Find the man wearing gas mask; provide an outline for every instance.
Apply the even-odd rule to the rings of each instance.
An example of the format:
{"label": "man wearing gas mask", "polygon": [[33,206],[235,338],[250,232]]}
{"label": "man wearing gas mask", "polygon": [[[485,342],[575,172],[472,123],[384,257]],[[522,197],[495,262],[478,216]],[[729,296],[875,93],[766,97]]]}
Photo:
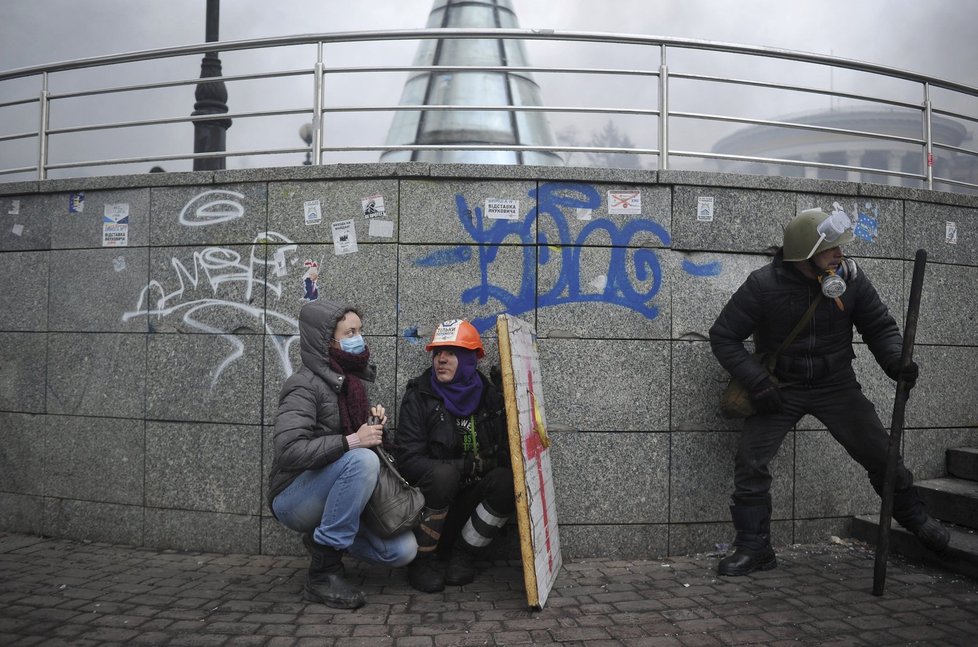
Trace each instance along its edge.
{"label": "man wearing gas mask", "polygon": [[[806,414],[814,416],[867,472],[872,486],[880,494],[885,476],[888,436],[872,403],[864,396],[852,367],[854,326],[885,373],[894,380],[903,377],[909,391],[919,375],[914,362],[901,373],[902,336],[895,321],[865,273],[841,249],[854,238],[848,217],[841,211],[828,215],[818,209],[808,209],[795,216],[784,230],[783,245],[771,263],[751,273],[722,310],[709,332],[712,351],[721,365],[748,388],[755,413],[745,419],[735,460],[735,485],[730,508],[736,535],[734,552],[719,561],[718,574],[732,576],[775,568],[777,563],[770,539],[771,504],[769,463],[774,458],[787,432]],[[943,551],[948,543],[948,530],[928,515],[901,457],[897,461],[893,517],[931,550]],[[753,334],[756,353],[774,353],[806,316],[811,306],[815,309],[791,342],[779,353],[771,375],[746,349],[743,342]]]}

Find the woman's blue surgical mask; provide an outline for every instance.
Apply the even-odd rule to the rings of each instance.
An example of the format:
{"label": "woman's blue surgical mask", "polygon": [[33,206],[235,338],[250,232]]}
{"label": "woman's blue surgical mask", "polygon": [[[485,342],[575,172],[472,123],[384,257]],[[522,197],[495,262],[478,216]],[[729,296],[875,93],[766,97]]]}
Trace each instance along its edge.
{"label": "woman's blue surgical mask", "polygon": [[362,335],[356,335],[351,337],[345,337],[338,340],[341,349],[345,352],[353,354],[360,354],[364,352],[365,348],[365,343]]}

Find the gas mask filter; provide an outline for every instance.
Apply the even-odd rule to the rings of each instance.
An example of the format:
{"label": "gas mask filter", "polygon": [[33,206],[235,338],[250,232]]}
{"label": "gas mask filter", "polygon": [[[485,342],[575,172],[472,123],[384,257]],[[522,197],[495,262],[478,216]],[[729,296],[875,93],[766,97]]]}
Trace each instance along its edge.
{"label": "gas mask filter", "polygon": [[849,258],[843,258],[837,269],[838,270],[827,270],[819,276],[819,280],[822,293],[828,298],[833,299],[840,310],[845,310],[840,298],[846,291],[848,282],[854,279],[858,273],[858,269],[855,261]]}
{"label": "gas mask filter", "polygon": [[835,299],[841,296],[846,291],[847,285],[845,279],[833,270],[827,270],[824,274],[820,276],[821,290],[824,296],[831,299]]}

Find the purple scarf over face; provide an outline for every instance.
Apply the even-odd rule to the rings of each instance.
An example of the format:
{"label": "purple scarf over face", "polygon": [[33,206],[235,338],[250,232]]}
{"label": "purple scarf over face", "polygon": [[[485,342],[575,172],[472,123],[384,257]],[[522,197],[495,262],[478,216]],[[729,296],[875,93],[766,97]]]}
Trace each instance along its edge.
{"label": "purple scarf over face", "polygon": [[446,409],[455,416],[468,416],[475,412],[481,400],[483,388],[482,381],[477,371],[477,359],[475,351],[461,348],[454,348],[455,354],[458,361],[458,366],[452,381],[448,383],[439,382],[434,371],[431,372],[431,384],[434,391],[443,399]]}

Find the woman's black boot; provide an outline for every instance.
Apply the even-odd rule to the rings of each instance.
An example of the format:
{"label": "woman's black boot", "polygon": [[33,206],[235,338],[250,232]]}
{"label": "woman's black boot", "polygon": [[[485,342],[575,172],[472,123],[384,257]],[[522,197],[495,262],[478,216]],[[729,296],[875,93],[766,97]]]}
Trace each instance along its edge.
{"label": "woman's black boot", "polygon": [[344,572],[341,552],[332,547],[316,543],[311,534],[304,534],[303,541],[311,559],[304,586],[304,598],[310,601],[319,602],[330,607],[344,609],[356,609],[366,604],[363,592],[349,584],[343,577]]}

